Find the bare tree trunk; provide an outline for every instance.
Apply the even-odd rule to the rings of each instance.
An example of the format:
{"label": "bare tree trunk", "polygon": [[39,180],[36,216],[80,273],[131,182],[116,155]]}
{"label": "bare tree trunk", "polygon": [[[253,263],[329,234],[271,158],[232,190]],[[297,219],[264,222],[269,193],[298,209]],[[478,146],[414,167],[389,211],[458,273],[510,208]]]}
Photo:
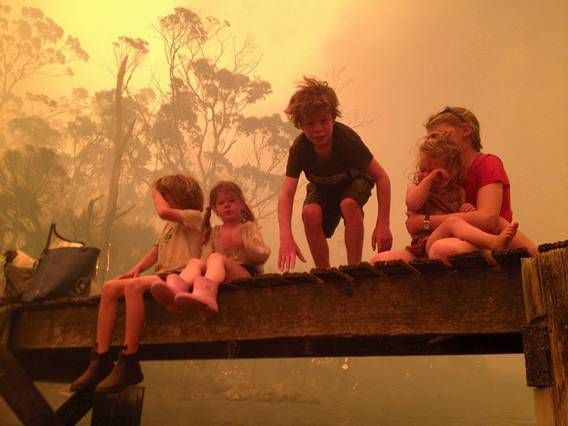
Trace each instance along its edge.
{"label": "bare tree trunk", "polygon": [[102,251],[103,255],[101,264],[102,266],[99,276],[104,280],[110,267],[110,243],[112,232],[112,227],[116,214],[119,189],[119,184],[122,168],[122,159],[128,138],[129,137],[124,135],[122,95],[124,87],[124,79],[128,58],[126,55],[120,65],[117,76],[117,80],[115,92],[115,104],[116,124],[114,146],[113,160],[108,190],[108,195],[103,222],[102,243]]}

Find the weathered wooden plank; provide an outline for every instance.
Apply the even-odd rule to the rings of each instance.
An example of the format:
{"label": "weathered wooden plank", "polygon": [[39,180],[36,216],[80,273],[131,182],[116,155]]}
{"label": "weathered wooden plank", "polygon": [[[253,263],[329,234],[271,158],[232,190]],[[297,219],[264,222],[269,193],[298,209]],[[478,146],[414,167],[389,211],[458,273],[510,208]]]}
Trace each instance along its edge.
{"label": "weathered wooden plank", "polygon": [[351,283],[354,281],[353,277],[343,272],[338,268],[333,267],[331,268],[313,268],[310,272],[315,276],[319,278],[322,282],[329,283]]}
{"label": "weathered wooden plank", "polygon": [[474,251],[472,252],[464,253],[452,256],[451,255],[448,259],[453,266],[459,269],[487,268],[491,266],[483,256],[482,257],[481,251]]}
{"label": "weathered wooden plank", "polygon": [[[196,312],[190,312],[181,317],[173,317],[157,304],[149,302],[143,344],[182,344],[227,341],[244,341],[289,338],[309,338],[359,336],[400,336],[450,334],[496,334],[519,333],[524,320],[520,274],[518,269],[499,271],[487,268],[462,273],[458,272],[432,277],[414,276],[401,276],[361,279],[351,284],[352,294],[347,296],[339,287],[325,284],[299,285],[251,289],[224,293],[219,296],[220,314],[208,318]],[[97,306],[91,303],[77,304],[58,306],[52,305],[19,308],[13,324],[14,331],[11,346],[14,351],[90,347],[94,341]],[[117,325],[116,345],[121,342],[122,316]]]}
{"label": "weathered wooden plank", "polygon": [[543,253],[552,250],[557,249],[564,248],[568,247],[568,240],[562,240],[564,241],[559,241],[552,243],[546,243],[539,245],[538,249],[540,253]]}
{"label": "weathered wooden plank", "polygon": [[522,268],[527,320],[532,321],[539,317],[545,319],[550,340],[550,358],[552,365],[553,385],[547,388],[535,389],[535,408],[537,425],[552,425],[556,426],[568,424],[568,278],[568,248],[561,248],[541,253],[538,257],[523,260]]}
{"label": "weathered wooden plank", "polygon": [[373,266],[367,262],[360,262],[359,264],[353,265],[348,265],[340,266],[339,270],[352,277],[355,279],[361,278],[378,277],[380,276],[380,272]]}
{"label": "weathered wooden plank", "polygon": [[496,250],[492,252],[492,257],[500,266],[504,266],[521,265],[521,259],[525,258],[530,257],[530,253],[528,251],[524,246],[520,248],[516,248],[503,250]]}
{"label": "weathered wooden plank", "polygon": [[393,276],[418,274],[418,271],[411,266],[407,263],[401,260],[390,260],[388,261],[377,261],[374,265],[378,270],[388,276]]}
{"label": "weathered wooden plank", "polygon": [[410,266],[418,271],[422,274],[433,274],[448,273],[451,269],[441,261],[436,259],[416,259],[410,262]]}

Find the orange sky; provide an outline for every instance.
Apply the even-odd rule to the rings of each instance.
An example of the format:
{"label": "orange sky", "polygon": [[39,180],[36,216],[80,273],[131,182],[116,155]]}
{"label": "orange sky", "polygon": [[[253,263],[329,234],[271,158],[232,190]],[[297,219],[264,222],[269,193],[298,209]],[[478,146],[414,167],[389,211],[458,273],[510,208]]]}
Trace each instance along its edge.
{"label": "orange sky", "polygon": [[[343,69],[342,86],[336,87],[348,124],[364,121],[357,130],[390,175],[392,186],[391,222],[397,248],[403,248],[409,240],[404,225],[404,195],[409,173],[415,161],[413,148],[423,132],[422,125],[427,116],[447,104],[467,106],[480,118],[484,150],[503,157],[512,185],[513,210],[524,231],[538,243],[568,238],[565,216],[568,187],[568,122],[565,111],[568,104],[568,3],[564,0],[475,0],[428,0],[285,1],[228,0],[176,2],[170,0],[129,2],[120,0],[88,2],[68,0],[29,0],[26,4],[41,8],[70,34],[77,36],[91,56],[89,63],[77,67],[74,80],[49,78],[37,79],[20,89],[68,94],[72,87],[86,86],[91,92],[112,87],[112,42],[120,35],[146,38],[150,43],[151,52],[134,82],[137,87],[149,85],[151,73],[159,75],[164,64],[153,27],[157,19],[180,5],[191,8],[202,16],[212,15],[230,22],[232,31],[241,41],[248,35],[253,37],[263,58],[257,70],[258,75],[271,83],[274,91],[253,113],[270,114],[283,111],[296,81],[303,75],[314,75],[333,80],[333,73]],[[344,263],[343,236],[340,228],[331,243],[335,263]],[[376,218],[376,202],[373,198],[367,206],[365,218],[368,236]],[[303,233],[298,231],[297,240],[308,252]],[[369,243],[364,250],[364,258],[371,255]],[[10,3],[17,6],[24,2],[17,0]]]}
{"label": "orange sky", "polygon": [[[189,8],[203,17],[210,16],[230,21],[232,33],[242,42],[246,36],[251,36],[258,47],[258,53],[262,54],[262,60],[257,69],[257,74],[272,84],[274,95],[269,97],[263,105],[265,109],[281,110],[294,86],[294,82],[304,74],[320,74],[325,70],[320,55],[320,49],[336,27],[348,2],[343,0],[330,2],[295,0],[283,2],[245,0],[241,1],[224,0],[187,2],[167,0],[155,1],[144,0],[135,3],[123,0],[100,0],[92,2],[80,2],[72,0],[17,0],[10,3],[17,8],[23,5],[37,7],[63,27],[66,33],[78,37],[83,47],[91,56],[89,63],[74,64],[75,76],[72,83],[74,87],[86,87],[92,92],[110,87],[114,84],[112,72],[113,67],[112,42],[122,35],[142,38],[150,42],[150,52],[136,76],[135,85],[142,86],[151,84],[151,75],[160,76],[164,71],[164,63],[159,38],[154,28],[159,17],[169,14],[178,6]],[[25,89],[42,91],[53,95],[68,94],[70,79],[42,78],[27,83]]]}

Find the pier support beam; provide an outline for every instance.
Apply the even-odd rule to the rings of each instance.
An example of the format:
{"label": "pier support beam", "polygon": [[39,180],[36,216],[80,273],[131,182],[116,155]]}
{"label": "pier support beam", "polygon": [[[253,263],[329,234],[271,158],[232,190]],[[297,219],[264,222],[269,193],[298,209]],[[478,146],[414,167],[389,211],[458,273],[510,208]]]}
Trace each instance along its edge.
{"label": "pier support beam", "polygon": [[[527,321],[531,330],[528,334],[540,336],[535,339],[524,339],[528,384],[534,387],[535,415],[537,426],[568,426],[568,248],[561,248],[542,253],[537,258],[523,259],[522,267],[523,288]],[[530,341],[536,341],[537,348],[531,348]]]}

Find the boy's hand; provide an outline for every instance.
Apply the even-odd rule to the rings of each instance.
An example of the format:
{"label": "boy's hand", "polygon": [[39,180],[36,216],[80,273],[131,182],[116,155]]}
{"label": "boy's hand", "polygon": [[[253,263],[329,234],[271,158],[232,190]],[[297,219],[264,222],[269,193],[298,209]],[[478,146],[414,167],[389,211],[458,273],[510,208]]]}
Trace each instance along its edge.
{"label": "boy's hand", "polygon": [[388,225],[383,225],[379,224],[374,229],[371,242],[373,250],[377,250],[379,252],[390,250],[392,246],[392,240],[393,242],[392,234]]}
{"label": "boy's hand", "polygon": [[459,211],[460,212],[469,212],[477,210],[475,206],[473,204],[469,203],[464,203],[460,206]]}
{"label": "boy's hand", "polygon": [[295,267],[296,255],[302,262],[306,262],[305,258],[302,253],[298,246],[294,240],[289,241],[281,242],[279,251],[278,266],[281,272],[286,272]]}

